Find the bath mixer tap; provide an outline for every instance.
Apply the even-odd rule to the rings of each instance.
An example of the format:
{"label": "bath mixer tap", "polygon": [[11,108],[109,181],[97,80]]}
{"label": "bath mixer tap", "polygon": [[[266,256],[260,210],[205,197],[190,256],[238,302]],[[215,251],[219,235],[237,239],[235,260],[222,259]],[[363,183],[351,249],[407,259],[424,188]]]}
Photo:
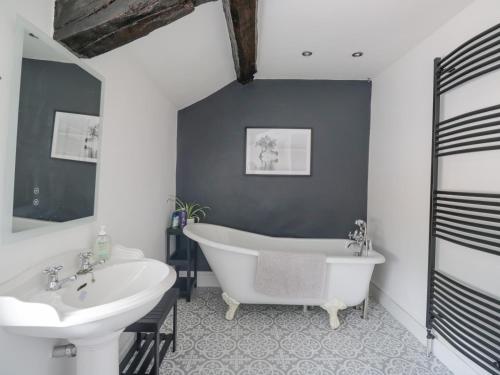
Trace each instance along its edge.
{"label": "bath mixer tap", "polygon": [[357,245],[360,251],[355,253],[356,256],[362,256],[364,251],[364,255],[368,255],[369,245],[370,242],[367,237],[367,223],[363,220],[359,219],[354,222],[357,227],[354,232],[349,232],[348,236],[351,241],[346,244],[347,249],[353,245]]}
{"label": "bath mixer tap", "polygon": [[79,254],[80,264],[80,268],[77,273],[78,275],[82,275],[93,272],[95,266],[102,264],[106,261],[104,259],[92,263],[91,260],[94,254],[90,251],[86,251],[88,252],[83,252]]}
{"label": "bath mixer tap", "polygon": [[42,271],[48,275],[48,280],[46,290],[49,291],[55,291],[61,289],[63,285],[68,282],[77,280],[77,276],[76,274],[63,279],[59,281],[59,273],[63,268],[62,264],[58,266],[50,266]]}

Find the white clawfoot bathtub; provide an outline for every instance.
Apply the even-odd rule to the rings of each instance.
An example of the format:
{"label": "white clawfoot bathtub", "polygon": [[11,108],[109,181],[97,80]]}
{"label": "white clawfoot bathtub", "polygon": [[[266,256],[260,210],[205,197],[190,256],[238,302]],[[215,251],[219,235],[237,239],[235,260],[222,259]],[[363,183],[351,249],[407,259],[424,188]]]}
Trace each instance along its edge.
{"label": "white clawfoot bathtub", "polygon": [[[330,314],[330,326],[335,329],[340,325],[337,315],[338,310],[351,306],[356,306],[363,302],[367,297],[370,281],[375,264],[384,263],[386,258],[374,250],[370,250],[368,256],[354,256],[354,249],[346,249],[347,240],[341,239],[308,239],[282,238],[260,235],[216,225],[200,224],[188,224],[184,229],[184,234],[199,244],[222,288],[224,301],[228,304],[226,319],[232,320],[240,303],[249,304],[274,304],[320,306]],[[323,298],[280,298],[268,296],[258,292],[254,289],[257,261],[259,250],[297,252],[319,252],[327,255],[327,267]]]}

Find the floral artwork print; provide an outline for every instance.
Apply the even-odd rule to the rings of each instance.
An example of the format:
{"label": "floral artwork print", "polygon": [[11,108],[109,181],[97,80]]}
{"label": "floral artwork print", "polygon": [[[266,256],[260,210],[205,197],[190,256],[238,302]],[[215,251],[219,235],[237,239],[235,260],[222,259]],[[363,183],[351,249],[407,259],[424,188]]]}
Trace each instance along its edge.
{"label": "floral artwork print", "polygon": [[259,156],[259,160],[261,161],[260,170],[266,170],[270,171],[274,169],[274,164],[279,161],[279,153],[276,149],[277,144],[277,140],[270,137],[267,135],[258,140],[255,145],[261,149]]}
{"label": "floral artwork print", "polygon": [[245,173],[248,175],[286,175],[309,176],[311,167],[311,129],[303,128],[246,128],[246,165]]}

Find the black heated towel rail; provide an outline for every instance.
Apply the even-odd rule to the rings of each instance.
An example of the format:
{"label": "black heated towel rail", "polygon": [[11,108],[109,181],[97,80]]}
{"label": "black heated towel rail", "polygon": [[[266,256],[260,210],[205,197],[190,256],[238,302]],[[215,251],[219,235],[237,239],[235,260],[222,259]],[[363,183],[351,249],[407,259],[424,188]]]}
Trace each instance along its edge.
{"label": "black heated towel rail", "polygon": [[[453,155],[500,150],[500,104],[479,109],[446,119],[441,119],[441,96],[453,89],[457,89],[467,82],[500,69],[500,23],[486,30],[459,46],[443,58],[436,58],[434,62],[434,88],[430,211],[427,316],[426,320],[428,344],[430,349],[436,333],[466,357],[491,374],[500,375],[500,300],[477,289],[466,282],[436,269],[436,247],[437,239],[459,245],[471,251],[477,251],[500,256],[500,193],[484,193],[439,190],[438,181],[440,167],[438,162],[439,158]],[[492,275],[494,280],[500,283],[500,275]]]}

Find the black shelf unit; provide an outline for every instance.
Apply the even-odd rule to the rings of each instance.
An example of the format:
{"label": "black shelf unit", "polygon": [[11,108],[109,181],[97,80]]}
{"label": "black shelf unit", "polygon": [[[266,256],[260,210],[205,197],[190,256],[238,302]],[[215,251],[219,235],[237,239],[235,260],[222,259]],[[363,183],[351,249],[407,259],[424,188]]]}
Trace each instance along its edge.
{"label": "black shelf unit", "polygon": [[[179,289],[181,298],[185,298],[188,302],[190,301],[193,288],[197,287],[197,250],[198,244],[194,241],[193,241],[183,234],[183,230],[180,228],[173,228],[171,227],[166,230],[166,262],[175,268],[178,276],[174,286],[175,288]],[[171,245],[171,237],[175,237],[175,252],[172,252]],[[181,277],[179,276],[181,271],[186,271],[186,276]]]}
{"label": "black shelf unit", "polygon": [[[126,328],[124,332],[132,332],[136,333],[136,341],[122,360],[119,367],[120,375],[159,375],[160,371],[160,366],[171,343],[172,345],[172,352],[176,352],[177,320],[177,301],[179,293],[177,289],[171,287],[163,296],[159,303],[145,316]],[[170,312],[173,311],[172,318],[172,333],[164,333],[159,332]]]}
{"label": "black shelf unit", "polygon": [[433,117],[429,244],[427,304],[426,323],[429,355],[436,333],[462,354],[489,373],[500,375],[500,300],[471,286],[468,282],[459,279],[436,268],[437,240],[459,245],[473,252],[480,251],[500,257],[500,194],[443,190],[439,188],[440,159],[453,155],[500,150],[500,105],[491,106],[465,113],[446,119],[441,119],[441,99],[444,94],[472,80],[500,69],[500,23],[481,33],[459,46],[443,58],[436,58],[434,62]]}

